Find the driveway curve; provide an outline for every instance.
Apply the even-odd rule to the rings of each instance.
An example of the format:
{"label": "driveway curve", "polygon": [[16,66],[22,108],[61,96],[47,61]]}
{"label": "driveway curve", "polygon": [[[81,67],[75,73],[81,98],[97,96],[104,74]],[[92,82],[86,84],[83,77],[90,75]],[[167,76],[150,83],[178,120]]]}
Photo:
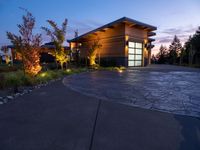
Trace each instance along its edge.
{"label": "driveway curve", "polygon": [[71,89],[81,93],[87,95],[106,100],[147,109],[162,111],[171,113],[184,115],[191,116],[200,117],[200,70],[191,68],[182,67],[166,65],[153,65],[143,68],[133,68],[123,72],[122,73],[114,71],[99,71],[83,73],[78,75],[69,76],[64,79],[64,84]]}

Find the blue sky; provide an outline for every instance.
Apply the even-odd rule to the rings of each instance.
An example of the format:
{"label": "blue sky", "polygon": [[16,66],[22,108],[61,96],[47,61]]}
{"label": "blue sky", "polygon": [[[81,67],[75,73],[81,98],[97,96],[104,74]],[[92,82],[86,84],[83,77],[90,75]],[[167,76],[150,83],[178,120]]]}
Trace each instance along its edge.
{"label": "blue sky", "polygon": [[[189,35],[192,35],[200,24],[200,0],[81,0],[13,0],[0,0],[0,46],[5,44],[9,44],[9,40],[7,40],[6,31],[10,31],[16,33],[18,33],[16,25],[21,23],[22,19],[21,18],[24,12],[18,8],[21,7],[28,9],[33,14],[36,19],[36,25],[35,32],[42,32],[40,28],[42,26],[47,26],[46,19],[52,19],[60,25],[65,18],[69,19],[68,20],[68,29],[67,38],[69,39],[73,37],[73,31],[77,29],[79,30],[79,34],[82,34],[97,27],[115,20],[124,16],[132,18],[139,21],[153,25],[158,27],[155,45],[156,45],[154,52],[161,44],[168,45],[171,40],[176,33],[183,43],[187,39]],[[44,42],[48,42],[48,38],[44,35]]]}

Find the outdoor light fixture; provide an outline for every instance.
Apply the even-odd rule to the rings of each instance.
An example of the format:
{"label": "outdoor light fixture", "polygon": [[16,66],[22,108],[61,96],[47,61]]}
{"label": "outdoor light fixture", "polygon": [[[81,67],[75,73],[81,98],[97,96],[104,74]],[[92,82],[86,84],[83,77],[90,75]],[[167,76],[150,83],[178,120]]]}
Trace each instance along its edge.
{"label": "outdoor light fixture", "polygon": [[71,72],[71,69],[67,69],[66,72],[69,72],[67,73]]}
{"label": "outdoor light fixture", "polygon": [[119,68],[118,72],[121,73],[124,71],[120,69]]}
{"label": "outdoor light fixture", "polygon": [[41,77],[45,77],[46,75],[46,73],[41,73],[40,75]]}

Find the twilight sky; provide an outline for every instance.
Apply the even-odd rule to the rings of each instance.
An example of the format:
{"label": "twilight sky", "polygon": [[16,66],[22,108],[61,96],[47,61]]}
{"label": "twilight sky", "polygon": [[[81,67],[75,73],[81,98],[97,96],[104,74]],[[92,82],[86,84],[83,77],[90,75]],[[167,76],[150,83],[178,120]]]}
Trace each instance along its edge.
{"label": "twilight sky", "polygon": [[[68,29],[67,38],[69,39],[74,36],[74,30],[78,29],[80,35],[86,32],[105,24],[125,16],[139,21],[153,25],[158,27],[155,45],[154,52],[155,54],[159,46],[163,44],[167,46],[172,39],[175,34],[184,42],[189,36],[195,33],[195,31],[200,24],[200,0],[0,0],[0,46],[7,44],[10,44],[6,36],[6,31],[10,31],[18,34],[17,26],[16,25],[22,22],[21,16],[25,13],[18,7],[22,7],[28,9],[33,15],[36,19],[36,27],[35,32],[42,32],[40,28],[42,26],[47,26],[46,20],[51,19],[58,23],[59,25],[63,22],[64,18],[68,18]],[[49,39],[44,34],[43,39],[44,42],[48,42]]]}

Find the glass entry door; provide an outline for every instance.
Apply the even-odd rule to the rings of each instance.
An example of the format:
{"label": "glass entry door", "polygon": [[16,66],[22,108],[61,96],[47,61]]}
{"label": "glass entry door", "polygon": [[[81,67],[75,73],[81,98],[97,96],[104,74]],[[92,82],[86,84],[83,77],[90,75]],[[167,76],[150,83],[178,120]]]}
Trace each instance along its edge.
{"label": "glass entry door", "polygon": [[133,42],[129,42],[128,45],[128,66],[142,66],[142,58],[143,52],[142,43]]}

